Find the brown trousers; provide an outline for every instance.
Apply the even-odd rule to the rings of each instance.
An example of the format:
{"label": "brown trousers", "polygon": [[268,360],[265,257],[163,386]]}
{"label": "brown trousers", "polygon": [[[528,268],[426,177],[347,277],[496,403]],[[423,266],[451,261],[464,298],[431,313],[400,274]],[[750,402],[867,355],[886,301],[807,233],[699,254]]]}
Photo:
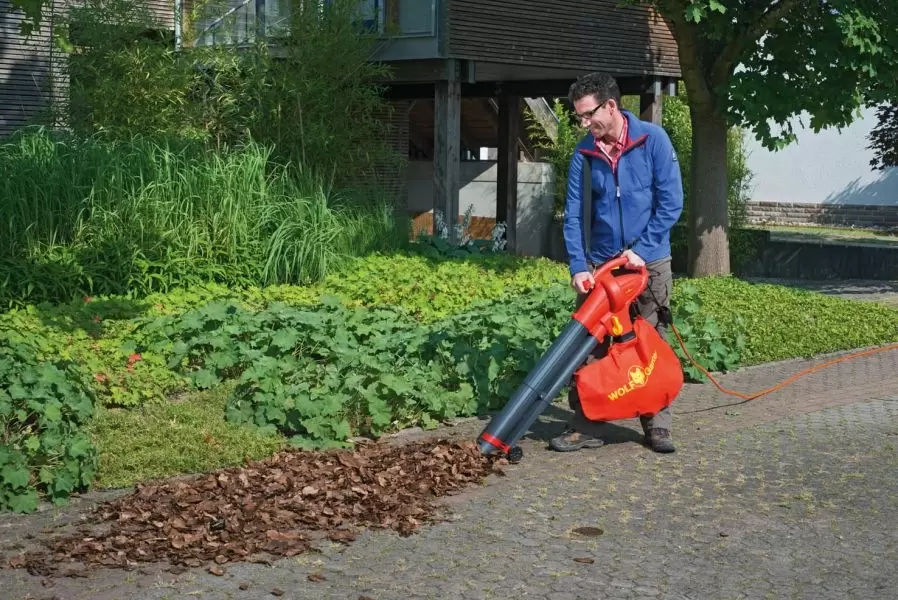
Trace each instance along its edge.
{"label": "brown trousers", "polygon": [[[655,327],[662,337],[666,340],[666,327],[658,321],[658,310],[661,306],[669,308],[673,282],[670,257],[646,264],[649,274],[648,286],[637,299],[637,306],[639,314]],[[651,429],[656,428],[671,430],[672,426],[672,415],[669,406],[653,416],[640,416],[641,425],[646,433]],[[576,388],[572,385],[569,392],[568,399],[569,405],[574,414],[574,424],[588,422],[583,414]],[[604,356],[608,349],[607,343],[600,343],[587,359],[586,364]],[[578,295],[575,307],[579,308],[585,300],[586,295]]]}

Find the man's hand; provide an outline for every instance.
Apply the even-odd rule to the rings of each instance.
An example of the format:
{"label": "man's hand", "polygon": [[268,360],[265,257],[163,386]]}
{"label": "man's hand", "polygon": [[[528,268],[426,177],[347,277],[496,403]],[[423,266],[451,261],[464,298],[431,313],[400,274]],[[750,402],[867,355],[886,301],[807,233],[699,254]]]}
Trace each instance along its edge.
{"label": "man's hand", "polygon": [[626,268],[637,269],[645,266],[644,260],[634,252],[631,250],[627,250],[621,255],[629,260],[625,266]]}
{"label": "man's hand", "polygon": [[585,294],[596,285],[592,273],[588,272],[581,272],[575,274],[572,278],[571,284],[574,290],[581,294]]}

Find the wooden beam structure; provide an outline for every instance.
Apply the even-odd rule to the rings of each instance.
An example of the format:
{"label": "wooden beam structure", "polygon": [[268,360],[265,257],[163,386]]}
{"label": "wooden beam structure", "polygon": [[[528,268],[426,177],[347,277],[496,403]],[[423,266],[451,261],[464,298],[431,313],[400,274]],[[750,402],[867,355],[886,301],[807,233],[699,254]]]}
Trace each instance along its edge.
{"label": "wooden beam structure", "polygon": [[662,124],[663,91],[661,78],[655,78],[650,88],[640,95],[640,119],[651,122],[658,125]]}
{"label": "wooden beam structure", "polygon": [[499,111],[498,128],[499,132],[498,147],[496,223],[506,223],[505,239],[507,252],[516,253],[517,247],[517,216],[518,151],[520,127],[521,97],[516,95],[503,95],[498,98]]}
{"label": "wooden beam structure", "polygon": [[458,66],[448,69],[448,76],[446,80],[436,82],[435,87],[434,136],[434,214],[441,212],[445,220],[450,243],[456,244],[458,240],[456,229],[459,213],[461,134],[461,90]]}

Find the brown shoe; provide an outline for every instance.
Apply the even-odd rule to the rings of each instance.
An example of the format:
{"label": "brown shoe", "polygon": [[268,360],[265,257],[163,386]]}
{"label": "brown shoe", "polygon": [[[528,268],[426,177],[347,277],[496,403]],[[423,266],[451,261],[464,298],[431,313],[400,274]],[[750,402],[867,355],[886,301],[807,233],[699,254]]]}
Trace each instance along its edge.
{"label": "brown shoe", "polygon": [[601,447],[604,443],[601,439],[575,430],[569,427],[560,435],[551,440],[550,445],[554,450],[561,452],[567,452],[579,450],[585,448],[596,448]]}
{"label": "brown shoe", "polygon": [[670,453],[676,451],[670,435],[670,431],[665,429],[653,428],[646,434],[644,442],[647,446],[651,447],[653,451],[660,453]]}

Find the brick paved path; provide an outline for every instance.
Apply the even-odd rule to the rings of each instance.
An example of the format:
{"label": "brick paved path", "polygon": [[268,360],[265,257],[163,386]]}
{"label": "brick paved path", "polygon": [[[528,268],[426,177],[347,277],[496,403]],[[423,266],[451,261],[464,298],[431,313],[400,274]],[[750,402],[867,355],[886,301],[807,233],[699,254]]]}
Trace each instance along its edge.
{"label": "brick paved path", "polygon": [[[898,374],[898,350],[840,364],[766,397],[738,406],[710,385],[689,385],[675,405],[675,455],[656,455],[639,445],[636,420],[601,427],[609,443],[600,449],[560,455],[546,450],[546,441],[569,415],[562,403],[552,406],[523,442],[525,461],[507,469],[508,477],[491,478],[485,486],[448,500],[447,520],[406,539],[386,532],[368,532],[350,546],[323,546],[322,552],[278,561],[271,565],[229,565],[221,578],[199,569],[176,575],[154,566],[138,572],[100,571],[88,579],[59,579],[47,587],[21,571],[0,570],[0,598],[73,599],[272,598],[275,587],[288,599],[430,599],[545,598],[549,599],[644,598],[696,599],[787,598],[890,600],[898,597]],[[0,519],[0,553],[6,553],[22,536],[63,519],[76,519],[83,501],[70,508],[45,514]],[[745,392],[765,388],[819,360],[759,366],[723,377],[723,384]],[[484,422],[470,421],[448,431],[453,436],[476,437]],[[577,533],[583,526],[602,531],[599,536]]]}

